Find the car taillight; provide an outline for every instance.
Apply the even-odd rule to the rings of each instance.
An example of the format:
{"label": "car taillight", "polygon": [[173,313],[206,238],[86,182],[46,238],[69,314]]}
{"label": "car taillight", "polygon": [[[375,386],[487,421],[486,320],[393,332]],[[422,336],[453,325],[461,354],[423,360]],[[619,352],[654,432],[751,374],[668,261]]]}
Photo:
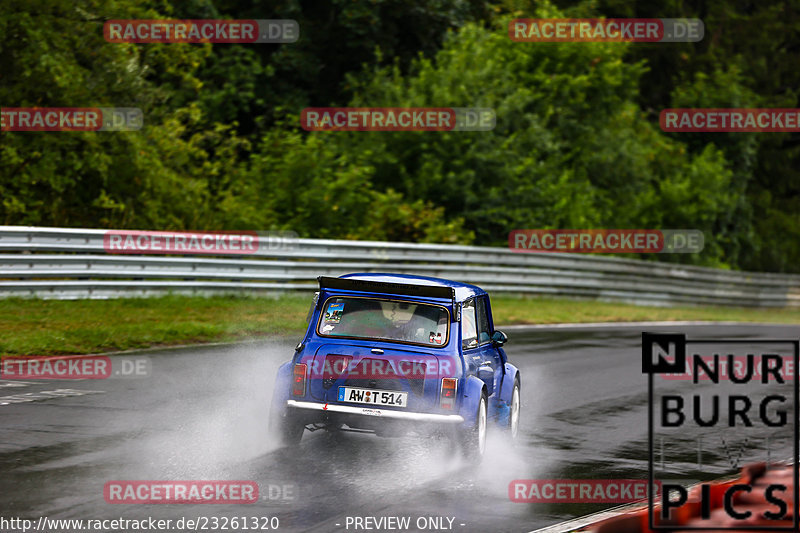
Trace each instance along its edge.
{"label": "car taillight", "polygon": [[442,381],[440,399],[440,407],[443,409],[453,410],[455,406],[457,383],[457,379],[451,378],[443,378]]}
{"label": "car taillight", "polygon": [[292,390],[292,396],[305,396],[307,364],[295,364],[293,371]]}

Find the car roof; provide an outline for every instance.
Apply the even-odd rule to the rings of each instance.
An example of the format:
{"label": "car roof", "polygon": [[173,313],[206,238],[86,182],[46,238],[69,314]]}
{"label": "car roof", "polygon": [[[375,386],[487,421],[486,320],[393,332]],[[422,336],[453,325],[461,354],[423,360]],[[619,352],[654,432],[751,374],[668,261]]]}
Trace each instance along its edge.
{"label": "car roof", "polygon": [[484,290],[477,286],[465,283],[439,278],[404,274],[382,273],[353,273],[340,276],[340,279],[351,279],[376,282],[404,284],[413,285],[447,287],[455,290],[455,300],[460,302],[465,300],[474,296],[479,296],[487,294]]}

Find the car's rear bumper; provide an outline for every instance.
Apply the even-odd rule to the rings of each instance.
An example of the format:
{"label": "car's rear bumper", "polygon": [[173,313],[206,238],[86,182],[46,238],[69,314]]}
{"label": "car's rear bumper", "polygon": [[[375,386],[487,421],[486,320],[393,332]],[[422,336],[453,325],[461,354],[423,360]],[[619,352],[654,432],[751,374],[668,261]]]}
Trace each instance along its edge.
{"label": "car's rear bumper", "polygon": [[341,413],[351,415],[359,415],[390,419],[421,422],[448,423],[454,424],[463,423],[464,419],[461,415],[412,412],[382,409],[367,407],[360,407],[318,403],[292,400],[287,400],[287,406],[298,409],[325,411],[332,413]]}

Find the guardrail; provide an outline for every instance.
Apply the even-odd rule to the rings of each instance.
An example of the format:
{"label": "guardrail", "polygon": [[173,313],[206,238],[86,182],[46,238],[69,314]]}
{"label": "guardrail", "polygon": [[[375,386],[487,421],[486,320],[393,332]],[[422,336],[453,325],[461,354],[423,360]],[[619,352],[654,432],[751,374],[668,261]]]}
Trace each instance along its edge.
{"label": "guardrail", "polygon": [[508,249],[472,246],[308,239],[294,239],[289,246],[276,246],[264,241],[253,254],[222,257],[111,254],[105,251],[103,238],[107,230],[0,226],[0,297],[31,297],[64,299],[151,296],[165,293],[204,294],[225,292],[250,293],[315,289],[318,275],[335,276],[352,272],[395,272],[449,278],[479,285],[492,292],[576,297],[654,305],[701,304],[772,307],[800,307],[800,276],[730,271],[709,268],[578,254],[540,253],[515,253]]}

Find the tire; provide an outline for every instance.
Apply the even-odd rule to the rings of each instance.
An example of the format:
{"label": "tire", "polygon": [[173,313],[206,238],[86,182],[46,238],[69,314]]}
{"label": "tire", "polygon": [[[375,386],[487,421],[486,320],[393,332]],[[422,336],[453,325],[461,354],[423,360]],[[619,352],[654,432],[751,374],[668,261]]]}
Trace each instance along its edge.
{"label": "tire", "polygon": [[518,377],[515,377],[514,387],[512,391],[512,397],[509,415],[509,422],[506,430],[512,442],[518,440],[521,404],[520,387],[520,382]]}
{"label": "tire", "polygon": [[462,450],[466,458],[476,462],[480,462],[485,454],[486,444],[486,436],[488,428],[487,398],[485,394],[482,394],[479,403],[476,415],[476,420],[474,426],[465,430],[461,436],[461,444]]}
{"label": "tire", "polygon": [[299,445],[306,427],[287,413],[285,416],[273,415],[272,422],[270,425],[271,433],[276,436],[276,439],[280,447],[289,447]]}

